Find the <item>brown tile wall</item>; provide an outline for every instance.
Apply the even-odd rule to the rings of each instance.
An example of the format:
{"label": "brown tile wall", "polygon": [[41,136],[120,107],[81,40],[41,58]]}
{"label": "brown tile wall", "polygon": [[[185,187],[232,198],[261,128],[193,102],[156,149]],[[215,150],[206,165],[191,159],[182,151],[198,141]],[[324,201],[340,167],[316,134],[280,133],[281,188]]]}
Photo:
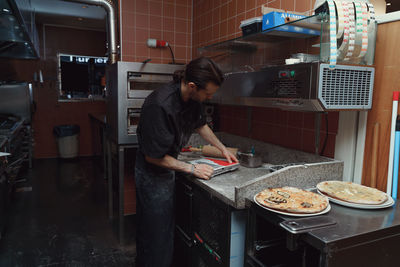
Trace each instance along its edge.
{"label": "brown tile wall", "polygon": [[168,42],[171,46],[177,63],[186,63],[191,60],[192,54],[192,0],[120,0],[122,24],[121,29],[121,43],[122,47],[121,52],[121,60],[126,61],[141,62],[151,57],[153,63],[167,63],[172,62],[170,52],[168,48],[148,48],[146,43],[148,38],[160,39]]}
{"label": "brown tile wall", "polygon": [[[80,127],[80,145],[79,150],[81,156],[88,156],[93,154],[92,130],[88,113],[105,113],[105,101],[81,102],[58,102],[57,56],[57,52],[70,54],[94,56],[104,56],[106,51],[105,45],[106,33],[102,32],[50,26],[39,26],[40,50],[41,56],[41,60],[11,60],[1,59],[0,76],[0,80],[12,80],[33,82],[34,90],[34,99],[36,103],[36,111],[33,117],[33,126],[35,143],[34,150],[34,158],[52,158],[57,157],[58,152],[55,138],[53,135],[53,127],[56,125],[69,124],[78,124]],[[34,72],[37,72],[42,69],[44,84],[34,83],[33,78]]]}
{"label": "brown tile wall", "polygon": [[[168,63],[172,62],[170,50],[167,48],[151,48],[147,47],[147,39],[150,38],[164,40],[168,42],[172,48],[177,63],[186,63],[190,61],[192,57],[192,0],[120,0],[121,28],[121,61],[141,62],[145,60],[151,58],[151,63]],[[133,170],[129,170],[125,172],[124,215],[136,213],[135,190],[133,175]]]}
{"label": "brown tile wall", "polygon": [[[251,125],[252,131],[248,133],[247,107],[229,106],[220,106],[220,130],[291,148],[315,153],[315,128],[315,113],[282,111],[277,109],[267,108],[253,108]],[[283,9],[288,11],[305,12],[312,10],[316,0],[220,0],[195,0],[193,8],[193,58],[198,56],[197,48],[241,36],[240,22],[251,17],[261,16],[261,7],[264,3],[269,7]],[[290,53],[311,51],[309,43],[304,41],[295,43],[289,42],[278,48],[268,47],[263,56],[254,59],[252,65],[262,65],[264,62],[257,62],[261,59],[273,59],[284,50]],[[328,116],[328,137],[324,155],[333,157],[338,124],[338,112],[330,112]],[[320,150],[326,137],[325,115],[323,115],[321,123],[320,140]]]}
{"label": "brown tile wall", "polygon": [[[241,136],[248,137],[258,140],[298,150],[315,153],[315,119],[316,113],[310,112],[305,112],[283,111],[278,109],[257,107],[245,107],[221,105],[219,108],[220,130],[226,132]],[[319,152],[321,152],[327,133],[328,137],[323,155],[334,158],[335,140],[338,129],[339,112],[328,112],[328,130],[326,130],[326,115],[322,115],[320,127],[320,139]],[[252,109],[252,118],[250,132],[248,127],[247,110],[248,108]]]}

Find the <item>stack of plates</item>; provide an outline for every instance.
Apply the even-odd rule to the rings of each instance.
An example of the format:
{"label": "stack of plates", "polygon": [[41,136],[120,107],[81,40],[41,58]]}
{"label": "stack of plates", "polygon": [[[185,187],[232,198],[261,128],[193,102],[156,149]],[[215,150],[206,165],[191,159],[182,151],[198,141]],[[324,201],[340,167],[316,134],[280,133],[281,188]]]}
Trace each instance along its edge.
{"label": "stack of plates", "polygon": [[317,189],[317,192],[322,195],[328,197],[329,201],[340,205],[353,208],[364,209],[378,209],[387,208],[393,206],[395,202],[391,196],[387,195],[389,197],[388,198],[384,203],[380,204],[363,204],[353,203],[337,199],[331,197],[321,192]]}
{"label": "stack of plates", "polygon": [[344,206],[353,208],[364,209],[379,209],[391,207],[395,202],[392,197],[384,192],[374,188],[350,182],[340,181],[325,181],[320,183],[316,187],[318,193],[324,196],[328,197],[329,201]]}

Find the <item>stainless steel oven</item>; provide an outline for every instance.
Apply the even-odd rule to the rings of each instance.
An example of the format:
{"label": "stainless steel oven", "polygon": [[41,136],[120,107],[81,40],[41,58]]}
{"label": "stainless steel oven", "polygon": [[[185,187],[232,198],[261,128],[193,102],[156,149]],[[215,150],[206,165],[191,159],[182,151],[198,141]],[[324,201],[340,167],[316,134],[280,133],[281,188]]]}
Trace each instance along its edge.
{"label": "stainless steel oven", "polygon": [[127,128],[127,130],[128,136],[136,133],[137,126],[139,122],[141,109],[139,108],[128,108]]}
{"label": "stainless steel oven", "polygon": [[160,73],[158,74],[150,73],[131,72],[131,70],[128,74],[128,98],[145,98],[154,90],[155,90],[164,84],[171,81],[171,74],[166,74]]}
{"label": "stainless steel oven", "polygon": [[121,61],[107,67],[107,78],[107,123],[109,127],[109,136],[116,144],[137,144],[136,130],[140,115],[141,108],[146,97],[154,90],[167,83],[172,81],[173,73],[177,70],[183,69],[184,65],[160,64],[129,62],[121,62]]}

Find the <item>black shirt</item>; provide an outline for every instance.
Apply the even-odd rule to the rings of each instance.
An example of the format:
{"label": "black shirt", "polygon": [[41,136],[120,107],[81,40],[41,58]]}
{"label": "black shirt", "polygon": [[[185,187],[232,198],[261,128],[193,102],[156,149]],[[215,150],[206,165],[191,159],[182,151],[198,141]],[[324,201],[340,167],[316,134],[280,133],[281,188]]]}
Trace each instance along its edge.
{"label": "black shirt", "polygon": [[[153,92],[147,97],[142,107],[140,118],[137,130],[137,134],[139,146],[139,156],[147,156],[153,158],[161,158],[168,154],[176,159],[180,151],[188,141],[194,130],[206,124],[203,105],[199,102],[190,99],[186,102],[182,101],[180,83],[170,83]],[[162,169],[144,161],[144,165],[158,170]]]}

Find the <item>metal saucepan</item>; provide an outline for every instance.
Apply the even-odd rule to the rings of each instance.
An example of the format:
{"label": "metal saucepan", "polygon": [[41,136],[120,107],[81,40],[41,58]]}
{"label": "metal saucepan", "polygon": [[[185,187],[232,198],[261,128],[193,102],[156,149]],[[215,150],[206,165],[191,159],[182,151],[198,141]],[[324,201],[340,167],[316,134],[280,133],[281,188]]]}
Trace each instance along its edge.
{"label": "metal saucepan", "polygon": [[256,155],[252,153],[237,152],[238,158],[239,156],[239,161],[241,165],[250,168],[255,168],[260,167],[263,163],[262,161],[262,157],[258,155]]}

